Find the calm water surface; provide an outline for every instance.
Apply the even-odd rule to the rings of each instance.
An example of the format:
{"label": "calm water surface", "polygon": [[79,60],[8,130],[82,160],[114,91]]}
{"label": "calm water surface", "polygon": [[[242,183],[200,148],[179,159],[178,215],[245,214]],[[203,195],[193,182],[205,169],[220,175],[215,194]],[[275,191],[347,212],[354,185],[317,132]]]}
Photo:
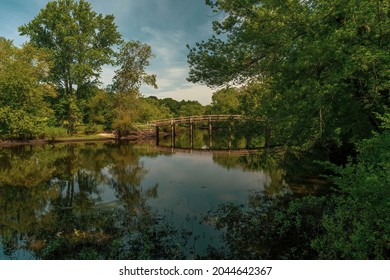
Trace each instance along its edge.
{"label": "calm water surface", "polygon": [[180,150],[162,149],[150,144],[139,145],[126,143],[80,143],[37,146],[22,146],[0,149],[0,259],[147,259],[198,258],[206,255],[210,246],[224,246],[219,236],[224,229],[217,229],[218,219],[211,214],[220,204],[232,203],[244,206],[250,204],[254,193],[265,193],[271,196],[283,196],[293,191],[284,180],[285,171],[275,167],[262,153],[240,156],[232,154],[195,151],[191,153]]}

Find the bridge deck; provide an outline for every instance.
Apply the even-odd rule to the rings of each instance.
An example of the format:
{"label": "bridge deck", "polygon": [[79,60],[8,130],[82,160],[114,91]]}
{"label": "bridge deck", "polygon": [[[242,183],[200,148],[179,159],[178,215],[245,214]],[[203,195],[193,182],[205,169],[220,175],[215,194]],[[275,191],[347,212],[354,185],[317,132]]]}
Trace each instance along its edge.
{"label": "bridge deck", "polygon": [[202,115],[200,116],[194,116],[184,117],[170,118],[158,120],[156,120],[149,122],[149,124],[155,126],[159,126],[175,124],[186,124],[203,122],[207,121],[208,122],[217,122],[233,120],[238,120],[242,118],[242,116],[240,115]]}

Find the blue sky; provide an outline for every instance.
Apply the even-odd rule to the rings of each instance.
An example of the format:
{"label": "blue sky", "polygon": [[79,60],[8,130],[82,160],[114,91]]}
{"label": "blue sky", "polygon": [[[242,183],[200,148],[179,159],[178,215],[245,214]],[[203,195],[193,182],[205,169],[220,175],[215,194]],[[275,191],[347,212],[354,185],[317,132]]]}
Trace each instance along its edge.
{"label": "blue sky", "polygon": [[[154,95],[160,98],[171,97],[178,100],[197,100],[203,104],[210,104],[213,90],[204,86],[193,84],[186,81],[188,71],[186,43],[192,46],[198,41],[205,40],[211,36],[212,28],[212,21],[216,19],[210,8],[204,4],[204,0],[89,0],[94,11],[104,14],[114,14],[119,31],[125,40],[138,40],[151,46],[155,57],[147,71],[157,75],[157,82],[159,89],[156,90],[150,87],[142,87],[141,91],[145,96]],[[18,27],[31,21],[49,1],[45,0],[0,0],[0,36],[13,40],[18,46],[29,39],[24,36],[19,36]],[[104,84],[110,83],[114,70],[109,66],[103,68],[102,79]]]}

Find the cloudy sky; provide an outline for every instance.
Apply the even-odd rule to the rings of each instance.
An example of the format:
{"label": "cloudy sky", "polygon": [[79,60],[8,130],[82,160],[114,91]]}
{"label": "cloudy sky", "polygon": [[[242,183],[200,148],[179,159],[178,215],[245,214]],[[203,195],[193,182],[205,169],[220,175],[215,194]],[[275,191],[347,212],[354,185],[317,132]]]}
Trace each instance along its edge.
{"label": "cloudy sky", "polygon": [[[150,87],[142,87],[142,92],[145,96],[154,95],[160,98],[171,97],[178,100],[197,100],[203,104],[210,104],[213,90],[204,86],[193,84],[186,81],[188,71],[186,43],[193,47],[196,42],[210,38],[212,22],[216,18],[210,8],[204,4],[204,0],[89,0],[94,11],[104,14],[114,14],[119,31],[125,40],[138,40],[151,46],[156,57],[152,60],[147,72],[157,74],[157,82],[159,89],[156,90]],[[19,36],[17,28],[30,21],[38,14],[39,10],[46,6],[48,0],[0,0],[0,36],[13,40],[18,46],[29,39],[24,36]],[[114,69],[105,66],[102,79],[105,84],[110,84]]]}

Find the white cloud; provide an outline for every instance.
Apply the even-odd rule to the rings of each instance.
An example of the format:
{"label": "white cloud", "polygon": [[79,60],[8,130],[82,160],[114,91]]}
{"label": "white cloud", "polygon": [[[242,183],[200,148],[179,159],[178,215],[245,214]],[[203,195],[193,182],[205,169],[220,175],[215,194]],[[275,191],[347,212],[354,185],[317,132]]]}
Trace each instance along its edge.
{"label": "white cloud", "polygon": [[102,83],[104,87],[110,84],[112,84],[112,78],[113,78],[115,74],[115,70],[112,66],[106,65],[105,64],[102,68],[102,72],[100,76],[101,77],[100,80]]}
{"label": "white cloud", "polygon": [[157,43],[155,43],[153,49],[152,47],[152,52],[156,55],[156,59],[159,60],[164,60],[162,61],[166,64],[169,64],[173,62],[175,59],[176,53],[175,49],[168,46],[165,46],[157,45]]}
{"label": "white cloud", "polygon": [[187,75],[188,71],[188,68],[186,67],[173,67],[169,69],[168,68],[166,72],[170,75],[173,76],[183,76]]}
{"label": "white cloud", "polygon": [[173,84],[173,83],[172,79],[168,78],[162,78],[158,76],[157,79],[157,85],[159,89],[163,90],[165,88],[171,88]]}
{"label": "white cloud", "polygon": [[150,34],[154,36],[159,37],[159,33],[153,29],[148,26],[145,26],[141,27],[140,31],[146,33]]}
{"label": "white cloud", "polygon": [[179,89],[173,91],[169,91],[161,92],[157,94],[148,94],[156,96],[161,99],[166,98],[171,98],[179,101],[184,100],[194,100],[199,102],[203,105],[207,105],[211,103],[212,99],[211,98],[214,91],[206,86],[199,85],[195,85],[190,87]]}
{"label": "white cloud", "polygon": [[170,31],[165,30],[164,32],[152,28],[148,26],[141,27],[141,32],[151,36],[145,37],[145,42],[152,46],[152,50],[154,54],[156,54],[158,60],[161,59],[163,63],[167,64],[169,65],[179,61],[182,62],[183,57],[180,56],[180,53],[184,50],[185,46],[183,42],[184,33],[178,30]]}
{"label": "white cloud", "polygon": [[[159,69],[157,71],[157,84],[160,90],[163,91],[170,91],[174,90],[178,88],[180,89],[181,88],[187,84],[186,78],[188,73],[188,71],[187,67],[173,66],[171,67]],[[148,72],[153,73],[152,69]]]}

